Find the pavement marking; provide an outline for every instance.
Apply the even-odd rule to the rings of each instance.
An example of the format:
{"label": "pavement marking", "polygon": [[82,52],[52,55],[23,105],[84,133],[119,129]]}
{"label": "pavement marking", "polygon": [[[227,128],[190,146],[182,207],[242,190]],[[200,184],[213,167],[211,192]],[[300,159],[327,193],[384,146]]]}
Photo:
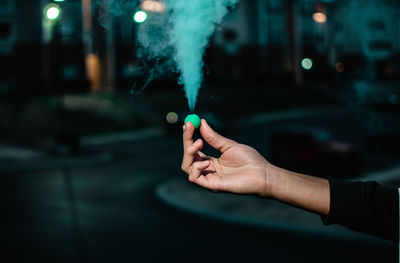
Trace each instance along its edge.
{"label": "pavement marking", "polygon": [[348,113],[350,110],[342,108],[335,107],[333,108],[301,108],[275,112],[257,114],[250,116],[248,120],[247,119],[247,124],[259,124],[277,121],[287,120],[299,118],[315,117],[317,116],[335,114],[341,114]]}
{"label": "pavement marking", "polygon": [[81,138],[81,146],[96,146],[100,145],[118,143],[131,141],[135,141],[153,138],[162,136],[165,133],[161,127],[151,127],[153,128],[148,128],[140,130],[135,130],[119,132],[116,132],[108,134],[93,135],[89,136],[85,136]]}

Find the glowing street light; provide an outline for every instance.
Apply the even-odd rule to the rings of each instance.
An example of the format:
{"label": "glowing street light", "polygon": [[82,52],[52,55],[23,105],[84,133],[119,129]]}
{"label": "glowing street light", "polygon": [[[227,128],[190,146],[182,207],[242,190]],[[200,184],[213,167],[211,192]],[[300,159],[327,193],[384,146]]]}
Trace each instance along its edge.
{"label": "glowing street light", "polygon": [[44,13],[45,17],[49,20],[53,20],[53,21],[59,18],[61,11],[60,12],[60,7],[56,4],[48,4],[44,9]]}
{"label": "glowing street light", "polygon": [[57,19],[59,17],[60,11],[57,7],[52,7],[48,9],[46,13],[48,19],[53,20]]}
{"label": "glowing street light", "polygon": [[325,23],[327,21],[327,17],[325,13],[321,12],[316,12],[313,14],[313,18],[315,22],[320,23]]}
{"label": "glowing street light", "polygon": [[135,13],[133,18],[136,23],[142,23],[146,21],[147,19],[147,13],[141,10]]}
{"label": "glowing street light", "polygon": [[313,66],[313,63],[311,59],[309,58],[304,58],[301,62],[302,67],[306,70],[310,70]]}

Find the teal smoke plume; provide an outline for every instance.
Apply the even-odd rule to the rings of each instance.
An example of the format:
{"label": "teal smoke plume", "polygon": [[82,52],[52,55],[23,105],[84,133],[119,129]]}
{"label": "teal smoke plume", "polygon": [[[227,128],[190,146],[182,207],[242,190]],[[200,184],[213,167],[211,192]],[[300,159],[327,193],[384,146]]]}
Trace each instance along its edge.
{"label": "teal smoke plume", "polygon": [[166,7],[170,14],[171,29],[169,35],[169,40],[174,49],[174,58],[178,70],[180,74],[180,84],[183,84],[187,99],[190,111],[194,111],[199,90],[201,86],[203,78],[203,68],[204,64],[203,59],[204,52],[208,44],[210,38],[216,27],[227,13],[230,7],[234,6],[239,0],[165,0]]}

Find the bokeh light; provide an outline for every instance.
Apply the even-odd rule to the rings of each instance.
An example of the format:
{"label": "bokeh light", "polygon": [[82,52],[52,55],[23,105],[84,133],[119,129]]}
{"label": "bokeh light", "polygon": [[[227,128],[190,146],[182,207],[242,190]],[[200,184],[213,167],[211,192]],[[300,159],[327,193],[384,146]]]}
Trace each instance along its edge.
{"label": "bokeh light", "polygon": [[386,66],[384,71],[386,76],[392,76],[393,74],[393,68],[389,66]]}
{"label": "bokeh light", "polygon": [[54,4],[50,4],[46,6],[44,10],[45,16],[47,19],[51,20],[55,20],[59,18],[60,14],[60,9],[58,5]]}
{"label": "bokeh light", "polygon": [[146,21],[147,19],[147,13],[141,10],[139,11],[137,11],[134,15],[134,21],[137,23],[142,23]]}
{"label": "bokeh light", "polygon": [[320,23],[325,23],[327,19],[327,17],[325,13],[321,12],[317,12],[313,14],[313,18],[315,22]]}
{"label": "bokeh light", "polygon": [[162,13],[165,12],[165,7],[164,3],[158,1],[150,0],[146,0],[142,2],[141,7],[143,9],[149,11],[158,13]]}
{"label": "bokeh light", "polygon": [[177,123],[179,118],[177,113],[173,112],[169,112],[166,116],[166,120],[169,124],[173,124]]}
{"label": "bokeh light", "polygon": [[301,62],[302,67],[306,70],[310,70],[313,66],[313,63],[311,59],[309,58],[304,58]]}
{"label": "bokeh light", "polygon": [[341,62],[337,62],[335,65],[336,71],[341,73],[344,72],[345,68],[344,64]]}

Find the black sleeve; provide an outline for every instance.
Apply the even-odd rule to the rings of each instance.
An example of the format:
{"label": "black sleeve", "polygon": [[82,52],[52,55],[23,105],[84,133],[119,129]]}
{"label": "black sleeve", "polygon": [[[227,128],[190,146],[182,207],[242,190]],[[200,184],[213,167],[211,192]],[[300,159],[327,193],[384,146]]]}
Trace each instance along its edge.
{"label": "black sleeve", "polygon": [[329,179],[330,189],[330,210],[328,216],[322,216],[322,220],[325,225],[334,224],[341,224],[353,230],[363,232],[389,240],[397,243],[399,240],[399,196],[398,189],[382,186],[375,182],[350,182],[342,180]]}

